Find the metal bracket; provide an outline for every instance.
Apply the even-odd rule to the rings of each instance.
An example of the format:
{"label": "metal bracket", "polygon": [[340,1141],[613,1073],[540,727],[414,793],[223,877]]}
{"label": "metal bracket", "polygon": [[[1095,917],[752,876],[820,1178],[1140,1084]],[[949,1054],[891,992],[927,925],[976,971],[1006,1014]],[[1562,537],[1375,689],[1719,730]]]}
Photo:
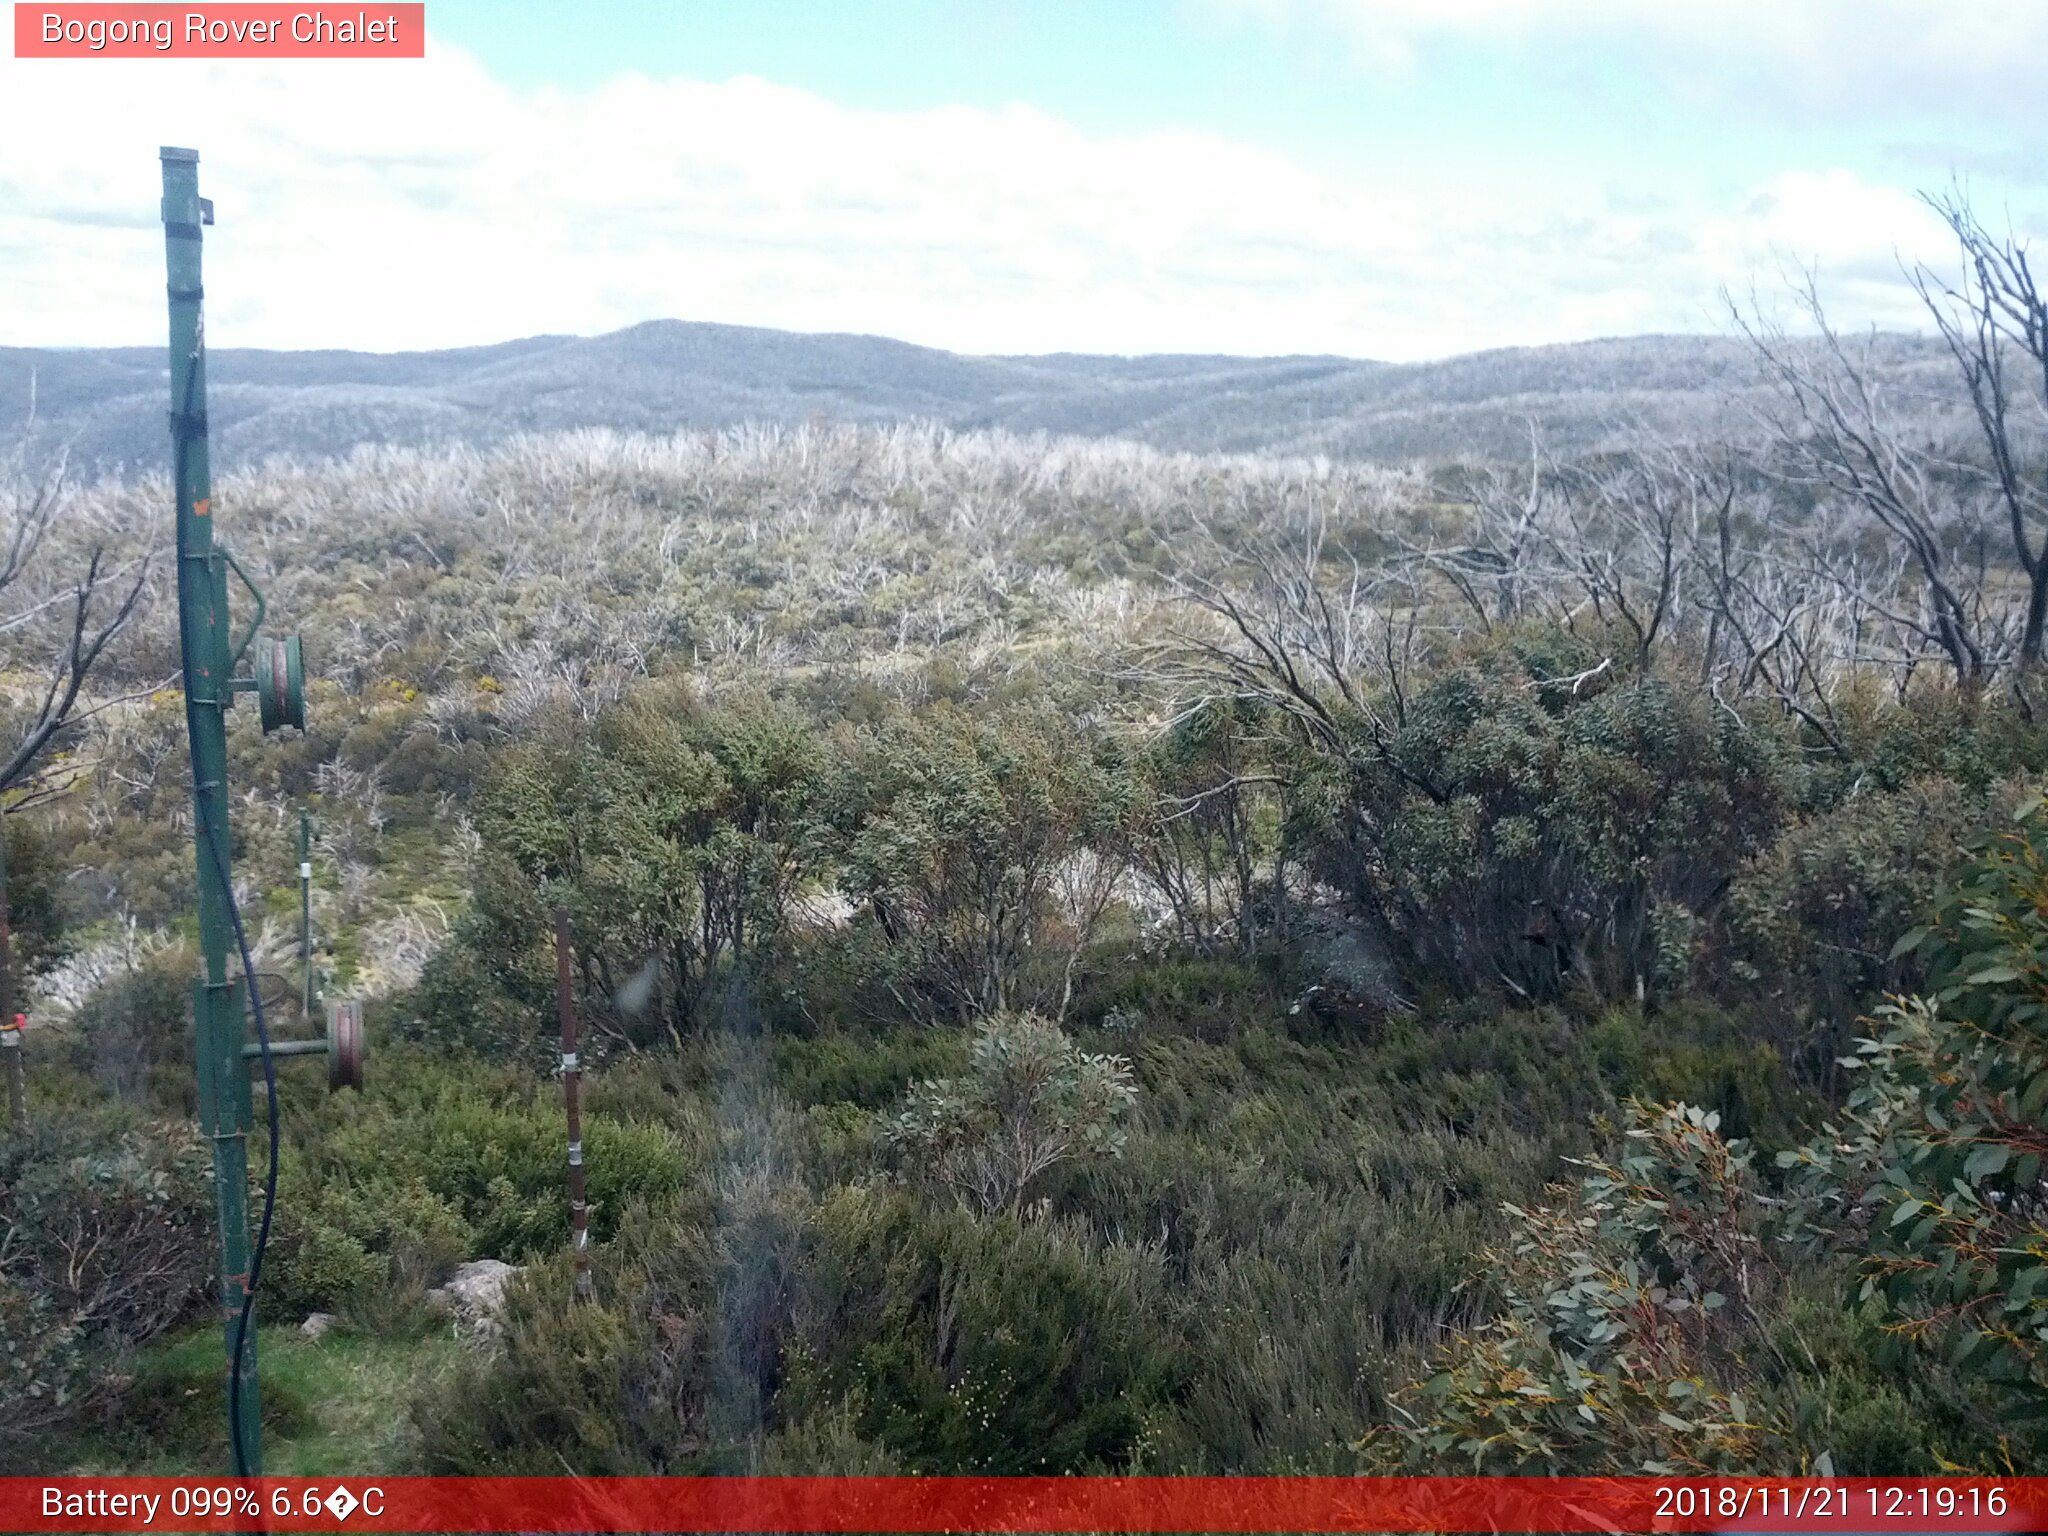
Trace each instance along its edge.
{"label": "metal bracket", "polygon": [[[317,1038],[272,1039],[268,1051],[273,1058],[326,1054],[329,1059],[329,1085],[332,1090],[363,1087],[366,1052],[362,1004],[354,1000],[343,1000],[329,1005],[324,1036]],[[248,1060],[260,1060],[265,1050],[260,1042],[247,1042],[242,1048],[242,1056]]]}
{"label": "metal bracket", "polygon": [[252,643],[267,612],[267,601],[263,593],[228,549],[219,547],[218,552],[229,569],[233,571],[256,602],[256,611],[230,657],[229,671],[238,666]]}

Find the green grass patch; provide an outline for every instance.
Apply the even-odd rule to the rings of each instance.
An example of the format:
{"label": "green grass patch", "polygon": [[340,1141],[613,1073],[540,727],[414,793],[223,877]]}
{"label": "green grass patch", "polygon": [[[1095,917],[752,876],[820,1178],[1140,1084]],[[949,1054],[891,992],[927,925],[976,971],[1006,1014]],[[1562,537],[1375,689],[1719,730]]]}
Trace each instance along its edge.
{"label": "green grass patch", "polygon": [[[463,1347],[448,1333],[395,1337],[336,1333],[310,1340],[292,1326],[257,1330],[264,1425],[263,1467],[270,1476],[318,1476],[403,1473],[415,1468],[415,1449],[403,1406],[424,1383],[437,1379],[453,1366]],[[221,1334],[207,1325],[164,1336],[137,1354],[121,1406],[109,1426],[45,1443],[37,1470],[78,1475],[167,1475],[223,1472],[230,1466]]]}

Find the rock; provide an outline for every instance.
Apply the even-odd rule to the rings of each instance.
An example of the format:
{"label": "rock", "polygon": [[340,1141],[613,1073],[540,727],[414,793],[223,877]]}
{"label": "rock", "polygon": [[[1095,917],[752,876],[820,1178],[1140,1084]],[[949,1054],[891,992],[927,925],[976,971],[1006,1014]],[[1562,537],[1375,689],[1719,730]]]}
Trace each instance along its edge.
{"label": "rock", "polygon": [[443,1288],[450,1293],[458,1309],[474,1312],[495,1311],[501,1306],[505,1287],[513,1277],[520,1272],[518,1267],[496,1259],[484,1259],[460,1265]]}
{"label": "rock", "polygon": [[457,1268],[446,1284],[429,1291],[425,1299],[430,1307],[452,1316],[458,1324],[471,1331],[484,1334],[495,1333],[505,1287],[521,1271],[519,1267],[492,1258],[465,1263]]}
{"label": "rock", "polygon": [[313,1312],[306,1317],[300,1326],[300,1332],[310,1339],[317,1340],[328,1334],[337,1324],[338,1320],[335,1315],[323,1312]]}

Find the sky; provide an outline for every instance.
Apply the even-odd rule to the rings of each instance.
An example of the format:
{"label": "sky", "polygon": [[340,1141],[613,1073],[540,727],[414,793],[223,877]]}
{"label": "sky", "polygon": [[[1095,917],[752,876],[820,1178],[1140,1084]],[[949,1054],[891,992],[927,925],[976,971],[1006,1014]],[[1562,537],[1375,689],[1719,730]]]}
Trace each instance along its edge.
{"label": "sky", "polygon": [[1915,194],[1961,182],[1992,225],[2048,233],[2048,97],[2037,76],[2048,38],[2045,0],[845,0],[427,0],[427,58],[389,61],[0,60],[0,345],[161,345],[164,327],[157,146],[193,145],[219,218],[207,241],[208,337],[215,346],[435,349],[544,333],[593,334],[657,317],[881,335],[965,352],[1328,353],[1406,361],[1496,347],[1727,327],[1724,290],[1776,307],[1789,279],[1811,266],[1837,322],[1905,329],[1919,320],[1900,262],[1953,262],[1953,244]]}

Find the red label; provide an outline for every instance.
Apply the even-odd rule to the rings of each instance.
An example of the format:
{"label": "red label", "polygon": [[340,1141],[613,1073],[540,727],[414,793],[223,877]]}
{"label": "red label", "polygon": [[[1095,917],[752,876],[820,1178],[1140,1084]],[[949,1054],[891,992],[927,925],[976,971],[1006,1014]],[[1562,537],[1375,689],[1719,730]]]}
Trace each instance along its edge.
{"label": "red label", "polygon": [[1734,1533],[1983,1533],[2048,1530],[2048,1479],[1920,1478],[1779,1479],[1701,1474],[1684,1478],[1149,1477],[721,1478],[395,1478],[271,1479],[0,1477],[0,1530],[20,1532],[224,1532],[611,1533],[1267,1533],[1585,1532]]}
{"label": "red label", "polygon": [[257,3],[224,3],[191,5],[24,3],[14,4],[14,52],[16,57],[87,58],[424,58],[425,41],[424,3],[377,4],[364,8]]}

